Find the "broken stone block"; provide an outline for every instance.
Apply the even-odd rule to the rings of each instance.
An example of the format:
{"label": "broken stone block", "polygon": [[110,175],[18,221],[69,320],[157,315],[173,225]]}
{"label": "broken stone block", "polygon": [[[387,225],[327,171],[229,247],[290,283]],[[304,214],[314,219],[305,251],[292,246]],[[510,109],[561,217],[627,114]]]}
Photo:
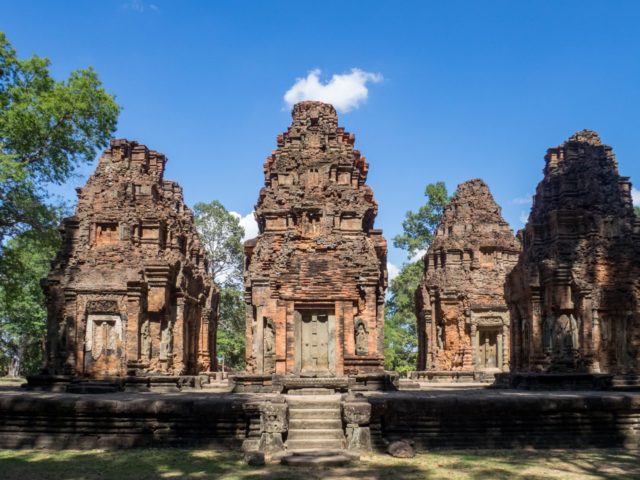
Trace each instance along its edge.
{"label": "broken stone block", "polygon": [[265,466],[265,453],[257,451],[253,451],[251,452],[246,452],[244,455],[244,459],[247,464],[251,466]]}
{"label": "broken stone block", "polygon": [[387,452],[394,457],[399,458],[411,458],[415,457],[415,450],[412,442],[407,440],[399,440],[397,441],[391,442],[387,448]]}

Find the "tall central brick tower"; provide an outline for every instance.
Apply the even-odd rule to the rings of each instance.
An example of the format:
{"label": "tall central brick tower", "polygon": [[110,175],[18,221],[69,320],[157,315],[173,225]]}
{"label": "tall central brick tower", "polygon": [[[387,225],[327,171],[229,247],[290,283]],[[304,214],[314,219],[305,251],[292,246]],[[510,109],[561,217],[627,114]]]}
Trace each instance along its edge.
{"label": "tall central brick tower", "polygon": [[329,104],[307,101],[295,105],[292,113],[293,121],[287,132],[278,136],[276,149],[264,164],[265,186],[261,189],[255,213],[260,234],[245,244],[246,355],[248,372],[263,374],[289,374],[305,376],[338,376],[383,372],[384,296],[387,282],[386,261],[387,246],[381,231],[373,228],[378,208],[371,188],[365,184],[368,168],[366,160],[354,146],[355,137],[339,126],[335,109]]}

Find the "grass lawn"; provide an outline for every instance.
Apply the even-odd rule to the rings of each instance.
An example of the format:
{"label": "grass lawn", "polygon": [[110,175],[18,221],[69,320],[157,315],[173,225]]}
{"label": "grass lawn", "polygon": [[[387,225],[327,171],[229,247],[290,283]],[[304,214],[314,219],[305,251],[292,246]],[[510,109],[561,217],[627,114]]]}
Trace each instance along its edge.
{"label": "grass lawn", "polygon": [[25,378],[13,377],[8,377],[4,376],[6,377],[0,377],[0,386],[19,386],[27,381]]}
{"label": "grass lawn", "polygon": [[136,480],[161,478],[174,479],[182,478],[232,480],[254,479],[283,480],[294,479],[315,480],[324,479],[359,480],[440,479],[446,480],[463,479],[640,479],[640,454],[613,450],[553,451],[491,450],[438,452],[421,454],[412,459],[396,459],[389,456],[377,454],[363,457],[360,462],[349,468],[321,469],[297,469],[275,465],[263,467],[249,467],[243,461],[240,453],[222,451],[175,449],[134,449],[117,451],[100,451],[0,450],[0,479],[7,480],[73,479]]}

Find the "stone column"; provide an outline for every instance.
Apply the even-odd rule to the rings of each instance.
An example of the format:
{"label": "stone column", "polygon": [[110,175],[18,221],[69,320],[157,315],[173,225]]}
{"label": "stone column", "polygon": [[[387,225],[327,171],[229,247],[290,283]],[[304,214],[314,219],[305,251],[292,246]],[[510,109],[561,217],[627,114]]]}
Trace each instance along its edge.
{"label": "stone column", "polygon": [[254,308],[251,302],[251,294],[245,293],[245,360],[247,371],[254,373],[253,369],[255,365],[255,353],[253,347],[254,342],[253,327],[255,321],[254,314]]}
{"label": "stone column", "polygon": [[184,372],[186,367],[185,362],[185,326],[184,322],[185,308],[185,299],[182,294],[178,294],[176,301],[175,323],[173,327],[173,363],[174,371],[179,372]]}
{"label": "stone column", "polygon": [[78,329],[77,306],[76,302],[77,298],[77,294],[75,290],[65,290],[64,295],[64,309],[62,321],[65,323],[66,333],[66,345],[63,345],[68,355],[66,359],[65,371],[67,369],[73,376],[82,371],[82,351],[84,343],[83,339],[80,339],[78,335]]}
{"label": "stone column", "polygon": [[477,328],[477,324],[472,323],[470,327],[470,332],[472,349],[473,363],[473,367],[476,371],[479,367],[479,333]]}
{"label": "stone column", "polygon": [[377,348],[377,352],[378,356],[383,357],[384,355],[384,295],[380,295],[382,296],[377,301],[377,323],[376,328]]}
{"label": "stone column", "polygon": [[344,318],[346,307],[346,302],[336,301],[334,305],[333,323],[331,320],[332,315],[329,315],[328,350],[328,359],[329,369],[331,373],[337,376],[341,376],[344,371],[344,340],[347,335],[351,335],[351,332],[345,331],[345,325]]}
{"label": "stone column", "polygon": [[288,302],[280,300],[278,300],[276,305],[275,334],[275,373],[281,375],[287,374],[286,373],[287,341],[286,342],[287,332],[287,321],[288,317],[287,310]]}
{"label": "stone column", "polygon": [[542,343],[542,322],[539,292],[535,292],[532,296],[531,303],[531,326],[529,350],[528,367],[529,369],[535,366],[544,356]]}
{"label": "stone column", "polygon": [[355,355],[356,351],[354,333],[354,316],[353,312],[354,308],[352,302],[344,302],[336,301],[336,313],[337,321],[340,322],[343,318],[344,330],[346,333],[344,336],[344,353],[347,355]]}
{"label": "stone column", "polygon": [[431,300],[431,321],[429,335],[428,353],[427,354],[430,359],[429,363],[432,368],[437,370],[439,365],[437,359],[437,338],[436,340],[437,330],[436,325],[438,320],[437,313],[436,302],[434,298],[430,296]]}
{"label": "stone column", "polygon": [[592,309],[592,326],[593,324],[591,349],[594,356],[594,362],[592,368],[594,373],[598,373],[601,371],[600,360],[600,351],[602,339],[602,334],[601,323],[597,309]]}
{"label": "stone column", "polygon": [[503,360],[504,344],[504,336],[502,332],[501,332],[497,334],[497,359],[498,365],[497,363],[497,368],[502,369],[504,358]]}
{"label": "stone column", "polygon": [[264,335],[263,337],[264,329],[264,318],[263,314],[264,308],[263,306],[256,306],[256,320],[255,337],[253,343],[256,361],[256,367],[258,373],[264,373]]}
{"label": "stone column", "polygon": [[142,308],[141,304],[143,291],[143,285],[138,282],[127,282],[127,320],[125,340],[126,342],[126,357],[127,363],[132,362],[136,362],[140,361],[139,334],[140,323],[142,312]]}
{"label": "stone column", "polygon": [[[500,367],[504,372],[508,372],[510,363],[510,344],[509,329],[508,324],[503,324],[502,329],[502,342],[503,352],[501,357],[502,363]],[[504,321],[508,322],[508,319],[504,320]]]}

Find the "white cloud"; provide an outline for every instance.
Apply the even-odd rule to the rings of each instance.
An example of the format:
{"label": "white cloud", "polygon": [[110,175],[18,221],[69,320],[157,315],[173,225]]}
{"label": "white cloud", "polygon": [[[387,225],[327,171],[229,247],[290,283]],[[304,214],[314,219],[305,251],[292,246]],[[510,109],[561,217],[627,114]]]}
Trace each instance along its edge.
{"label": "white cloud", "polygon": [[249,239],[251,239],[257,236],[259,232],[258,225],[255,220],[253,211],[243,217],[239,212],[231,211],[230,214],[239,219],[240,225],[244,228],[245,234],[243,238],[243,242]]}
{"label": "white cloud", "polygon": [[525,211],[521,211],[519,218],[520,222],[524,225],[527,223],[529,215],[529,212]]}
{"label": "white cloud", "polygon": [[321,70],[317,69],[311,71],[306,78],[298,78],[294,84],[284,95],[285,102],[290,106],[304,100],[313,100],[326,102],[332,104],[338,111],[345,113],[357,108],[368,98],[367,82],[378,83],[384,79],[380,73],[370,73],[353,67],[350,73],[340,74],[334,74],[328,82],[324,83],[320,80]]}
{"label": "white cloud", "polygon": [[640,206],[640,190],[636,189],[637,188],[632,188],[632,192],[631,192],[633,204],[635,206]]}
{"label": "white cloud", "polygon": [[422,259],[426,253],[428,251],[425,249],[420,249],[422,250],[418,250],[413,256],[409,258],[409,263],[413,263],[418,261]]}
{"label": "white cloud", "polygon": [[526,196],[514,198],[512,201],[513,204],[522,205],[528,205],[532,203],[532,196],[531,194],[527,194]]}
{"label": "white cloud", "polygon": [[152,3],[147,3],[143,0],[129,0],[124,4],[124,8],[138,13],[143,13],[146,11],[157,11],[159,10],[158,6]]}
{"label": "white cloud", "polygon": [[390,281],[397,277],[400,272],[400,269],[395,265],[390,262],[387,262],[388,280],[389,281]]}

